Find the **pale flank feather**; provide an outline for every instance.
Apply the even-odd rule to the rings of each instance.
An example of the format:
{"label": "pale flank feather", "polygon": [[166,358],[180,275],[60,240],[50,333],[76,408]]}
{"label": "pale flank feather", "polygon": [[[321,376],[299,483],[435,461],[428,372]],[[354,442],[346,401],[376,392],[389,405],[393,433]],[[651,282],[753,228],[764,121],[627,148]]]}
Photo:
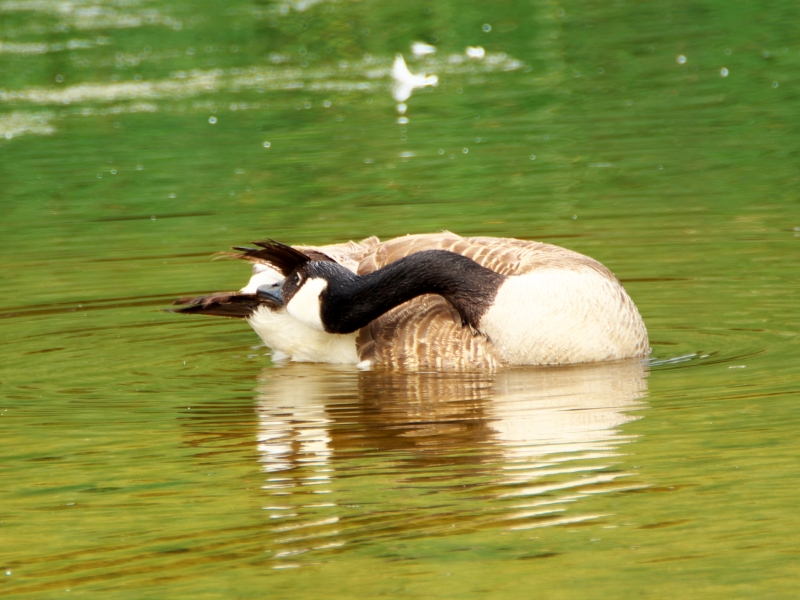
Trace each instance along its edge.
{"label": "pale flank feather", "polygon": [[[481,329],[493,342],[508,364],[564,364],[612,360],[635,356],[645,356],[648,349],[646,332],[638,314],[627,296],[621,298],[616,280],[602,276],[595,270],[585,267],[573,270],[542,268],[523,275],[510,277],[500,289],[494,303],[481,320]],[[640,327],[631,327],[635,319]]]}

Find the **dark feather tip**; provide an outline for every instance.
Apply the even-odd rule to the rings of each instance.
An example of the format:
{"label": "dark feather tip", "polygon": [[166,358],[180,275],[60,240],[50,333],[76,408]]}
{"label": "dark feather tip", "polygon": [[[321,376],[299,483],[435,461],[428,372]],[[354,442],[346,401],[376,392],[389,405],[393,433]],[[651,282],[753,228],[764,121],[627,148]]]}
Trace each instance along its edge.
{"label": "dark feather tip", "polygon": [[255,262],[260,262],[269,264],[286,277],[291,274],[294,270],[306,262],[313,260],[310,256],[292,247],[273,240],[264,240],[251,242],[260,248],[238,247],[232,248],[242,253],[238,256],[243,259]]}
{"label": "dark feather tip", "polygon": [[217,316],[240,318],[249,318],[259,306],[267,306],[276,309],[279,305],[251,294],[223,293],[218,293],[206,296],[191,298],[182,298],[174,301],[172,305],[180,305],[180,308],[171,309],[169,312],[185,314],[203,314]]}

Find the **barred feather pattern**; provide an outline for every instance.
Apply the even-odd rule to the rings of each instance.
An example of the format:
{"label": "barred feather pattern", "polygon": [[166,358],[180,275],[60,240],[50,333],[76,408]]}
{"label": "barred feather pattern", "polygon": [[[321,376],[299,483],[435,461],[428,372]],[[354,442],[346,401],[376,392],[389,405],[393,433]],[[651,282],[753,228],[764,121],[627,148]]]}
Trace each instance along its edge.
{"label": "barred feather pattern", "polygon": [[503,362],[498,352],[485,336],[476,334],[466,325],[462,324],[460,316],[446,300],[437,295],[424,295],[395,308],[360,330],[356,342],[356,349],[360,359],[374,365],[380,365],[409,370],[430,369],[440,370],[489,369],[499,367]]}
{"label": "barred feather pattern", "polygon": [[383,243],[365,255],[358,267],[358,274],[369,273],[408,255],[425,250],[446,250],[468,257],[483,266],[503,275],[510,276],[528,273],[538,268],[546,268],[575,270],[581,268],[589,268],[613,280],[614,276],[604,265],[589,257],[561,247],[541,242],[507,238],[479,237],[462,237],[447,231],[437,234],[409,235],[393,239]]}

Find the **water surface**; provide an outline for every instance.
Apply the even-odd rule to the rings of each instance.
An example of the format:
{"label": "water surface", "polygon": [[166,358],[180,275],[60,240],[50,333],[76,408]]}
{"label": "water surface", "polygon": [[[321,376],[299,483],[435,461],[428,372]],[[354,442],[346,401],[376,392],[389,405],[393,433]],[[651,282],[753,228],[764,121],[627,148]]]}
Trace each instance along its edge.
{"label": "water surface", "polygon": [[[278,2],[49,1],[1,0],[0,5],[0,197],[2,201],[0,340],[0,566],[3,597],[204,598],[394,598],[795,597],[799,550],[795,491],[798,478],[798,242],[798,6],[671,1],[648,5],[534,2],[470,3]],[[319,365],[275,365],[246,323],[163,313],[173,298],[241,287],[249,274],[244,263],[209,260],[214,252],[264,237],[311,244],[445,229],[464,235],[516,236],[559,244],[602,260],[623,281],[649,326],[652,360],[551,369],[515,369],[493,373],[387,373]],[[415,90],[401,113],[392,94],[391,67],[400,51],[414,73],[438,74],[438,85]],[[415,40],[436,46],[436,53],[415,58],[409,49]],[[484,48],[483,59],[466,56],[467,46]]]}

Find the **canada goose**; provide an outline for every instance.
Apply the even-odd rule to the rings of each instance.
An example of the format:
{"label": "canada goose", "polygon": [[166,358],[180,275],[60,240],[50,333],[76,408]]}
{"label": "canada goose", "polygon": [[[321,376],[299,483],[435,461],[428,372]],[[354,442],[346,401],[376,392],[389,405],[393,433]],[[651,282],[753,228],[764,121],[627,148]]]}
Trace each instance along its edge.
{"label": "canada goose", "polygon": [[276,357],[300,361],[383,365],[401,368],[492,368],[509,365],[571,364],[647,356],[649,349],[646,328],[632,300],[612,273],[596,260],[551,244],[507,238],[473,237],[467,239],[445,231],[439,234],[411,235],[381,243],[374,237],[355,243],[318,247],[290,247],[270,240],[256,243],[258,248],[236,248],[238,257],[255,263],[253,278],[241,291],[176,301],[184,306],[175,312],[245,317]]}

